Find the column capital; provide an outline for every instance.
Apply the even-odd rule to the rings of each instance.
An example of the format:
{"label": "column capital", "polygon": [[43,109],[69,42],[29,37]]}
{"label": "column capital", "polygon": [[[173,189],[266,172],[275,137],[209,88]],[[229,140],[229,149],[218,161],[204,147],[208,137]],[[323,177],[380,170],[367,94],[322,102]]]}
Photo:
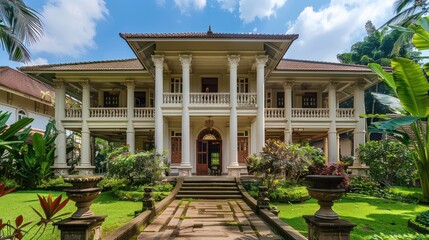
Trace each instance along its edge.
{"label": "column capital", "polygon": [[266,63],[268,60],[268,56],[266,55],[257,55],[256,58],[256,63],[259,67],[260,66],[264,67]]}
{"label": "column capital", "polygon": [[183,67],[190,67],[192,60],[192,55],[179,55],[179,59]]}
{"label": "column capital", "polygon": [[90,80],[86,79],[82,79],[79,83],[82,87],[82,89],[84,89],[89,88]]}
{"label": "column capital", "polygon": [[132,87],[133,89],[135,86],[135,81],[132,79],[126,79],[124,83],[123,84],[128,88]]}
{"label": "column capital", "polygon": [[163,68],[164,58],[164,56],[162,55],[152,55],[152,61],[153,61],[156,68]]}
{"label": "column capital", "polygon": [[366,81],[361,80],[356,82],[355,81],[354,86],[360,89],[363,89],[364,88],[366,83],[364,82]]}
{"label": "column capital", "polygon": [[63,87],[65,82],[64,79],[53,79],[54,85],[55,83],[55,88],[61,88]]}
{"label": "column capital", "polygon": [[293,87],[294,83],[294,81],[285,81],[283,84],[284,88],[287,89],[287,88],[291,89]]}
{"label": "column capital", "polygon": [[236,68],[239,64],[240,59],[240,55],[227,55],[228,60],[229,64],[230,67],[234,67]]}

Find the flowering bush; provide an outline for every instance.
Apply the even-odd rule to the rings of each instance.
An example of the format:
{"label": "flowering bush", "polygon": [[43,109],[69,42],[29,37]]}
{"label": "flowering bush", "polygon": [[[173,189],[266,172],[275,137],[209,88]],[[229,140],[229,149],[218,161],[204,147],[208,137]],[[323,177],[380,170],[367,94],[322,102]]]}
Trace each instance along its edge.
{"label": "flowering bush", "polygon": [[162,174],[165,168],[162,164],[164,156],[155,153],[155,151],[145,151],[132,154],[128,152],[124,152],[122,151],[116,151],[116,154],[109,154],[110,160],[109,162],[108,175],[110,177],[122,179],[126,179],[132,184],[138,183],[139,184],[155,183],[162,180]]}

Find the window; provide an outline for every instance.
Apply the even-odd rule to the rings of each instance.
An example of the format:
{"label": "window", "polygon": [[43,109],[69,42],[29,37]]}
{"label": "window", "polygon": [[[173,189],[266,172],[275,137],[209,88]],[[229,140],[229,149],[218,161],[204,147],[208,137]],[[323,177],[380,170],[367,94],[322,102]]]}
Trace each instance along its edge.
{"label": "window", "polygon": [[270,90],[266,90],[265,104],[265,108],[271,108],[272,106],[272,91]]}
{"label": "window", "polygon": [[27,117],[27,114],[25,110],[21,109],[19,109],[17,113],[17,117],[19,121],[20,120]]}
{"label": "window", "polygon": [[313,93],[307,92],[306,94],[305,92],[302,98],[302,107],[305,108],[317,108],[317,93]]}
{"label": "window", "polygon": [[134,96],[135,98],[135,107],[146,107],[146,92],[135,92]]}
{"label": "window", "polygon": [[218,92],[218,79],[216,78],[202,78],[202,92]]}
{"label": "window", "polygon": [[284,108],[285,106],[284,96],[284,92],[277,92],[277,107],[280,108]]}
{"label": "window", "polygon": [[171,81],[170,85],[170,89],[171,93],[182,93],[182,79],[180,78],[172,78]]}
{"label": "window", "polygon": [[248,93],[249,91],[248,83],[248,79],[246,78],[239,78],[237,82],[237,92],[240,93]]}
{"label": "window", "polygon": [[104,107],[119,107],[119,92],[104,92]]}

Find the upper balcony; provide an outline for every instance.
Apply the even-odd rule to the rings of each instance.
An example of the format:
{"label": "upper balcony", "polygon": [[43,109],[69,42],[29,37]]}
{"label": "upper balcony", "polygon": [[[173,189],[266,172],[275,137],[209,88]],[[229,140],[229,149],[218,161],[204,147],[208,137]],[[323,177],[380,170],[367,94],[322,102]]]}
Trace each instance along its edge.
{"label": "upper balcony", "polygon": [[[230,93],[190,93],[190,107],[196,106],[200,106],[204,105],[206,107],[229,107],[230,103]],[[257,93],[237,93],[237,103],[239,107],[256,107]],[[163,105],[166,107],[181,107],[183,99],[182,97],[182,93],[163,93]]]}

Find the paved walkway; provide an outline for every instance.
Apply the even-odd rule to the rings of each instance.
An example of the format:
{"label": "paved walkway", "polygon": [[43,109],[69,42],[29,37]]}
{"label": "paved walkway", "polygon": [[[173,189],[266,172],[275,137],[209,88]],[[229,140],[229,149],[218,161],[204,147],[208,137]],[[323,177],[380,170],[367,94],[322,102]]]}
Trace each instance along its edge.
{"label": "paved walkway", "polygon": [[225,199],[219,200],[206,200],[200,199],[198,200],[175,200],[166,208],[164,212],[160,215],[139,235],[138,240],[161,239],[202,239],[206,240],[215,239],[282,239],[282,238],[273,233],[267,225],[251,210],[249,206],[240,199],[229,200]]}

